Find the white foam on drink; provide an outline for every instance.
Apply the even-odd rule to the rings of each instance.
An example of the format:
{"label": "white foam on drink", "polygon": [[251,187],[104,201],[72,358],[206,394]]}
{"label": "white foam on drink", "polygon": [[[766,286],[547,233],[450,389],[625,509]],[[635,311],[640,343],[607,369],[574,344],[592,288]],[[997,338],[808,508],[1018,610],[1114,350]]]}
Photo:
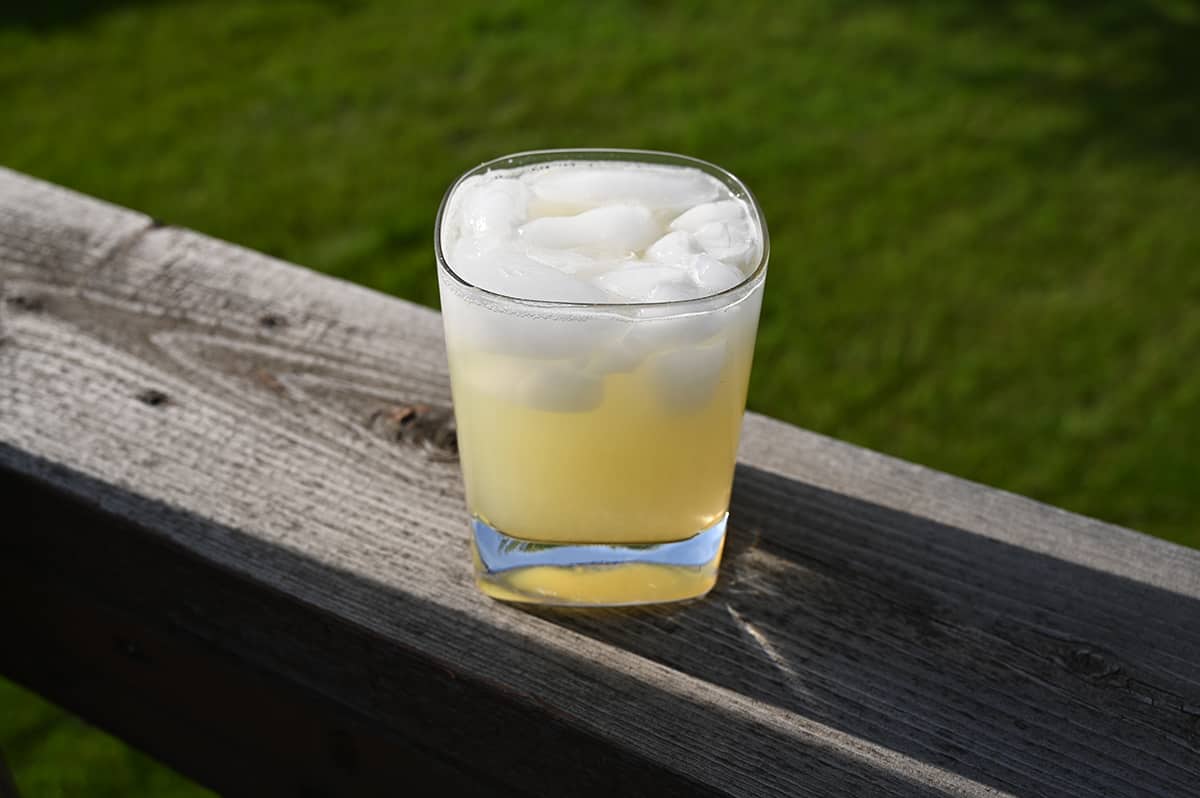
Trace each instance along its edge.
{"label": "white foam on drink", "polygon": [[571,162],[563,161],[523,168],[495,170],[463,180],[450,199],[443,227],[443,249],[453,270],[474,286],[515,298],[594,304],[662,302],[699,298],[721,292],[741,282],[755,267],[762,251],[760,230],[748,204],[716,178],[692,167],[616,162]]}

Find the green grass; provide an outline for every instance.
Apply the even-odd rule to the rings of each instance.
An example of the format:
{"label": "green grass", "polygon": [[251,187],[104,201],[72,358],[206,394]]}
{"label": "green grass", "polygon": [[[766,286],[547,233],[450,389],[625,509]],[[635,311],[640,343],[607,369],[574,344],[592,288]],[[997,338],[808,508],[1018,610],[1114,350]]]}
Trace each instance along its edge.
{"label": "green grass", "polygon": [[[1195,2],[860,2],[745,0],[737,3],[487,3],[475,5],[347,2],[295,4],[113,3],[67,12],[0,12],[0,163],[264,251],[427,304],[437,304],[431,245],[432,216],[443,190],[464,168],[504,152],[551,146],[634,146],[680,151],[719,162],[748,181],[767,211],[774,251],[750,401],[752,408],[828,434],[1189,545],[1200,543],[1200,139],[1200,46],[1200,6]],[[83,794],[44,775],[61,761],[31,748],[10,753],[30,795]],[[0,706],[27,707],[28,700],[9,696]]]}
{"label": "green grass", "polygon": [[66,798],[71,795],[92,798],[117,798],[171,796],[175,798],[199,798],[212,794],[185,780],[140,752],[86,725],[82,721],[13,684],[0,680],[0,746],[24,798]]}

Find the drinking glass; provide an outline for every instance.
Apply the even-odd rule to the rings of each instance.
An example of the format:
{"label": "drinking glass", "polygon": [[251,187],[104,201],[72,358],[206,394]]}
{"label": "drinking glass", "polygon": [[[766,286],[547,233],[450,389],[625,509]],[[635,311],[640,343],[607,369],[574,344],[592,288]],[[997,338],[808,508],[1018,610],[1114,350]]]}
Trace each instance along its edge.
{"label": "drinking glass", "polygon": [[[762,212],[748,188],[730,172],[698,159],[662,152],[588,149],[527,152],[491,160],[467,172],[449,189],[438,212],[435,241],[441,302],[477,586],[500,600],[556,605],[609,606],[679,601],[707,594],[716,581],[726,530],[730,495],[768,258],[768,238]],[[509,297],[474,285],[457,273],[443,248],[443,228],[454,189],[471,176],[553,162],[628,162],[692,167],[716,178],[748,206],[759,233],[760,252],[741,283],[711,296],[677,301],[616,304],[579,303]]]}

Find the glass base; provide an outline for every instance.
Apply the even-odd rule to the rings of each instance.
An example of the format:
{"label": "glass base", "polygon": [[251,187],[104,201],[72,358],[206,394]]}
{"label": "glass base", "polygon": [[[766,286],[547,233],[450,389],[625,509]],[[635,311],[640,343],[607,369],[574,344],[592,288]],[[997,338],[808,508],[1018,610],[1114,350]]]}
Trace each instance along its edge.
{"label": "glass base", "polygon": [[683,541],[645,544],[547,544],[510,537],[477,517],[472,520],[472,544],[477,585],[484,593],[498,600],[559,606],[610,607],[683,601],[705,595],[715,583],[724,543],[728,513],[718,523]]}

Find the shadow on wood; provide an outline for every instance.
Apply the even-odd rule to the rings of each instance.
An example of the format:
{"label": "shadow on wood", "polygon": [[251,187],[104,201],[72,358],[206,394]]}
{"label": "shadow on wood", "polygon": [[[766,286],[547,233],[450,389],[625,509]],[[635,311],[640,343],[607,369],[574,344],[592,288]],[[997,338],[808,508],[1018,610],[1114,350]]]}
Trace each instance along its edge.
{"label": "shadow on wood", "polygon": [[[1197,601],[745,467],[738,474],[731,544],[722,581],[709,599],[676,609],[535,614],[783,711],[780,728],[768,730],[733,709],[705,706],[707,737],[693,742],[714,755],[775,762],[780,773],[804,772],[813,792],[930,794],[901,770],[883,771],[787,732],[787,717],[798,716],[860,744],[876,745],[974,782],[1020,793],[1055,787],[1078,794],[1189,793],[1198,774],[1195,688]],[[666,762],[584,731],[578,719],[458,662],[440,660],[233,574],[81,500],[1,471],[15,517],[38,518],[38,526],[0,535],[0,612],[20,643],[0,652],[0,669],[214,788],[263,794],[384,794],[420,771],[461,789],[539,793],[553,788],[594,795],[617,789],[697,796],[709,790]],[[636,711],[613,719],[613,732],[650,714],[685,717],[698,711],[689,698],[503,631],[480,629],[479,645],[522,664],[552,689],[557,668],[616,686]],[[432,635],[449,626],[479,625],[469,617],[254,539],[239,541],[285,578],[315,582],[385,617],[401,617]],[[112,510],[207,536],[242,537],[240,532],[10,450],[0,453],[27,473],[47,473]],[[605,698],[580,691],[572,700],[585,706]],[[765,772],[759,788],[780,789],[779,777]]]}
{"label": "shadow on wood", "polygon": [[668,666],[998,789],[1023,794],[1051,787],[1065,794],[1189,793],[1200,770],[1200,684],[1194,662],[1200,661],[1200,601],[739,464],[723,578],[707,600],[684,606],[623,611],[530,612]]}
{"label": "shadow on wood", "polygon": [[[480,625],[478,620],[243,535],[238,531],[0,446],[0,462],[18,462],[25,473],[52,473],[86,501],[3,468],[0,477],[12,516],[38,519],[36,529],[8,526],[0,538],[0,622],[13,631],[14,644],[0,651],[0,670],[218,791],[272,795],[393,794],[398,785],[414,788],[413,773],[449,788],[479,793],[610,795],[615,791],[680,796],[719,794],[669,761],[620,746],[620,727],[645,721],[633,714],[613,718],[609,736],[588,733],[577,718],[484,673],[468,671],[455,661],[436,661],[414,649],[220,568],[118,517],[111,510],[204,535],[237,538],[286,578],[317,583],[386,617],[402,617],[435,636],[441,628]],[[480,627],[479,643],[499,659],[513,659],[554,688],[554,672],[563,668],[598,684],[614,684],[638,713],[678,718],[682,728],[695,727],[698,711],[709,726],[712,755],[775,759],[783,775],[799,764],[816,794],[839,785],[866,792],[928,795],[928,786],[846,757],[831,746],[810,747],[800,740],[764,734],[751,718],[693,706],[685,698],[608,668],[604,662],[570,657],[523,637]],[[788,776],[765,774],[762,789],[779,790]],[[605,699],[600,692],[574,696],[584,706]]]}

